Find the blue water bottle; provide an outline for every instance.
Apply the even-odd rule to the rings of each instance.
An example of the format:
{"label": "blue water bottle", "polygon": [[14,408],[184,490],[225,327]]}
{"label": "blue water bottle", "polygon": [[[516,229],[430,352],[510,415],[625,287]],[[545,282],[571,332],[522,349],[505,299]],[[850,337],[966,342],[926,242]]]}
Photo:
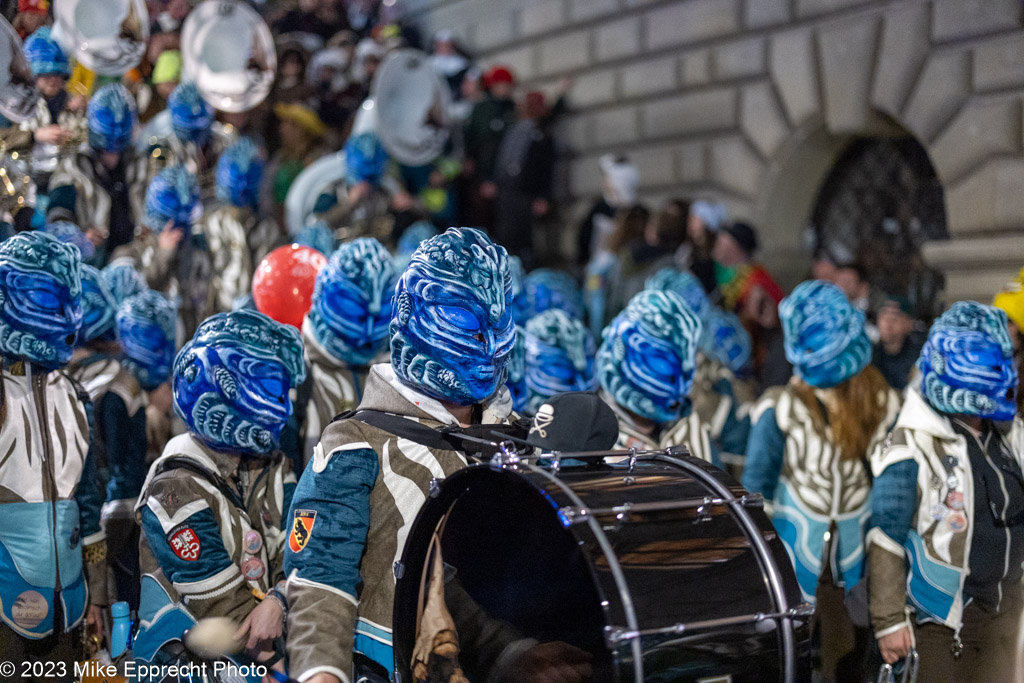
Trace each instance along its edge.
{"label": "blue water bottle", "polygon": [[113,604],[111,608],[112,622],[110,644],[110,655],[112,659],[115,659],[123,654],[126,650],[128,646],[130,637],[131,623],[129,613],[129,606],[127,602],[120,601]]}

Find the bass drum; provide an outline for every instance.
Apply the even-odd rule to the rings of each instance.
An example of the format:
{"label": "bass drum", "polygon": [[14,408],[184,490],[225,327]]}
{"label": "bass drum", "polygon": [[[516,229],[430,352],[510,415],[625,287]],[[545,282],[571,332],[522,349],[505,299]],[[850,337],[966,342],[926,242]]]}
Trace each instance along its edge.
{"label": "bass drum", "polygon": [[[601,459],[575,460],[576,466],[520,463],[470,466],[431,486],[431,493],[411,528],[396,574],[394,653],[399,680],[409,682],[419,614],[429,590],[430,567],[425,559],[438,529],[445,568],[445,600],[458,632],[460,665],[471,681],[483,681],[496,674],[495,633],[505,633],[509,643],[525,637],[545,643],[560,642],[587,652],[593,672],[586,681],[607,682],[638,681],[804,681],[810,679],[808,624],[812,609],[802,598],[790,560],[765,512],[760,496],[749,495],[725,473],[680,451],[645,453],[610,466]],[[502,672],[507,680],[522,680],[513,667]]]}

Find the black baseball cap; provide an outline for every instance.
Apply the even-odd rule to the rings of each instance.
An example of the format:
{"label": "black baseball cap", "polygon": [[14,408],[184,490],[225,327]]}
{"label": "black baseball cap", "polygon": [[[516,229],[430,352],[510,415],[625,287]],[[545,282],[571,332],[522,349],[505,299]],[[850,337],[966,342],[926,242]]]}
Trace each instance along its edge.
{"label": "black baseball cap", "polygon": [[619,438],[618,421],[612,409],[593,392],[566,392],[552,397],[539,407],[531,423],[527,443],[546,452],[561,452],[565,453],[610,450]]}

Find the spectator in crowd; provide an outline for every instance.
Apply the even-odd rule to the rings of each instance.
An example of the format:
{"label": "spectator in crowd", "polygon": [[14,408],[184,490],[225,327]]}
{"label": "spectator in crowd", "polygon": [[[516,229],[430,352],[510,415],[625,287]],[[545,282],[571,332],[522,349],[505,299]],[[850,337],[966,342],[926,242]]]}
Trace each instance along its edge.
{"label": "spectator in crowd", "polygon": [[349,28],[348,19],[341,0],[299,0],[298,5],[273,22],[272,26],[276,34],[281,35],[292,33],[302,33],[311,34],[320,38],[325,42],[338,32]]}
{"label": "spectator in crowd", "polygon": [[709,294],[718,288],[712,252],[715,242],[715,235],[727,220],[727,213],[724,205],[706,200],[698,200],[691,203],[687,217],[687,237],[691,249],[690,262],[687,266],[700,280]]}
{"label": "spectator in crowd", "polygon": [[875,344],[872,363],[882,374],[892,389],[903,392],[906,388],[924,342],[914,331],[915,322],[912,316],[912,308],[909,301],[904,297],[892,297],[878,310],[877,323],[878,340]]}
{"label": "spectator in crowd", "polygon": [[1024,481],[1021,468],[1023,454],[993,423],[1014,419],[1018,384],[1005,313],[992,307],[963,301],[957,302],[933,323],[920,357],[921,384],[910,388],[892,433],[871,455],[874,484],[868,545],[871,620],[883,659],[893,664],[915,646],[920,656],[919,681],[1010,681],[1016,673],[1022,605],[1021,582],[1024,557]]}
{"label": "spectator in crowd", "polygon": [[651,214],[645,206],[639,204],[617,212],[615,229],[609,237],[605,249],[596,251],[585,269],[585,295],[588,323],[594,335],[599,335],[613,313],[609,299],[613,282],[612,278],[617,277],[619,265],[619,255],[631,244],[639,243],[644,237]]}
{"label": "spectator in crowd", "polygon": [[858,261],[837,265],[832,281],[842,289],[853,306],[865,314],[868,324],[867,331],[873,343],[878,341],[877,317],[879,309],[886,301],[885,295],[871,287],[868,278],[868,272],[864,265]]}
{"label": "spectator in crowd", "polygon": [[273,110],[279,122],[280,147],[267,164],[261,189],[260,210],[266,216],[270,216],[280,225],[284,225],[283,207],[288,190],[295,179],[304,168],[325,154],[326,150],[321,143],[327,128],[315,112],[305,105],[294,103],[277,103]]}
{"label": "spectator in crowd", "polygon": [[701,322],[680,297],[672,292],[645,290],[636,295],[625,308],[605,329],[596,360],[596,366],[602,397],[615,413],[620,425],[616,449],[652,450],[674,445],[685,445],[693,456],[720,466],[719,455],[707,427],[692,408],[690,396],[696,370],[697,347],[702,331]]}
{"label": "spectator in crowd", "polygon": [[531,92],[526,94],[519,108],[519,118],[503,136],[494,165],[494,180],[497,187],[495,238],[513,254],[519,256],[528,269],[534,265],[533,236],[535,222],[544,219],[551,210],[555,156],[554,142],[547,128],[548,107],[543,92]]}
{"label": "spectator in crowd", "polygon": [[[3,399],[0,409],[0,439],[5,455],[0,472],[0,543],[0,599],[5,607],[0,613],[0,659],[13,663],[40,662],[46,668],[56,662],[75,663],[83,658],[83,628],[97,638],[103,631],[101,609],[107,602],[106,540],[100,525],[101,497],[92,445],[92,405],[86,392],[61,371],[72,357],[74,340],[82,318],[79,250],[39,231],[18,234],[0,243],[0,294],[6,303],[0,311],[0,350],[3,356],[0,383]],[[31,287],[34,295],[25,297],[23,287]],[[29,681],[45,681],[30,672]]]}
{"label": "spectator in crowd", "polygon": [[478,185],[473,192],[475,202],[472,213],[465,217],[468,223],[490,229],[494,223],[494,205],[498,192],[495,182],[498,155],[501,143],[507,131],[515,122],[515,104],[513,98],[515,78],[509,67],[494,65],[485,73],[483,80],[485,91],[484,98],[475,105],[465,128],[465,163]]}
{"label": "spectator in crowd", "polygon": [[449,30],[440,30],[434,36],[431,54],[431,64],[438,75],[447,83],[453,99],[459,99],[462,95],[462,81],[471,64],[466,56],[456,46],[454,34]]}
{"label": "spectator in crowd", "polygon": [[278,68],[271,96],[271,101],[276,104],[285,103],[306,103],[313,99],[315,93],[313,87],[306,81],[306,73],[310,60],[310,55],[303,43],[292,39],[280,40]]}
{"label": "spectator in crowd", "polygon": [[883,440],[899,409],[899,398],[870,363],[871,344],[864,330],[864,315],[851,306],[841,290],[829,282],[805,281],[784,300],[780,308],[787,356],[794,366],[795,376],[786,386],[769,389],[752,409],[752,426],[742,482],[749,491],[762,494],[772,505],[774,525],[794,562],[804,600],[816,605],[816,626],[821,645],[821,669],[826,681],[864,681],[870,636],[865,623],[859,626],[844,605],[844,596],[862,580],[864,572],[863,530],[870,514],[871,474],[866,460],[874,445]]}
{"label": "spectator in crowd", "polygon": [[17,13],[12,22],[13,27],[23,41],[49,21],[49,11],[50,5],[49,0],[17,0]]}
{"label": "spectator in crowd", "polygon": [[639,171],[625,156],[603,155],[598,162],[602,173],[602,197],[595,202],[579,227],[577,247],[577,264],[583,267],[600,252],[607,250],[608,243],[615,231],[617,212],[636,204],[639,181]]}
{"label": "spectator in crowd", "polygon": [[145,113],[140,115],[140,121],[147,122],[159,113],[167,108],[171,94],[180,83],[183,64],[180,50],[164,50],[157,59],[152,72],[151,79],[155,93]]}

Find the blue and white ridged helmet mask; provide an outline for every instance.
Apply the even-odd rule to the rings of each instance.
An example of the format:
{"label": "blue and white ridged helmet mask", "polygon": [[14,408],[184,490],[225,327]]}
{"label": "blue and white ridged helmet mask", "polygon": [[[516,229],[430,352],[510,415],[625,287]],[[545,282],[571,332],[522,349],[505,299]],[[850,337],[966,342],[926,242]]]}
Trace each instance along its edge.
{"label": "blue and white ridged helmet mask", "polygon": [[148,285],[143,275],[135,268],[134,263],[130,258],[118,258],[111,262],[100,271],[103,281],[115,304],[115,308],[128,297],[138,294],[149,289]]}
{"label": "blue and white ridged helmet mask", "polygon": [[118,308],[116,318],[118,336],[124,357],[124,364],[135,376],[143,390],[151,391],[168,380],[175,354],[176,310],[160,292],[147,291],[128,298]]}
{"label": "blue and white ridged helmet mask", "polygon": [[570,317],[582,319],[584,315],[584,307],[582,293],[578,284],[572,276],[563,271],[542,268],[531,271],[523,280],[522,293],[516,295],[514,308],[517,324],[524,325],[531,318],[551,308],[555,308],[565,311]]}
{"label": "blue and white ridged helmet mask", "polygon": [[1008,331],[1006,314],[1000,309],[971,301],[958,301],[933,323],[918,362],[922,377],[922,390],[928,402],[938,411],[949,414],[970,414],[1001,421],[1012,420],[1016,410],[1015,393],[1018,389],[1018,375],[1013,362],[1013,347]]}
{"label": "blue and white ridged helmet mask", "polygon": [[173,222],[174,227],[188,230],[201,212],[200,195],[199,188],[194,175],[182,166],[172,165],[164,168],[151,180],[146,192],[143,224],[156,232],[162,231],[169,220]]}
{"label": "blue and white ridged helmet mask", "polygon": [[114,341],[116,337],[115,332],[115,317],[117,309],[117,305],[106,284],[100,271],[94,267],[83,264],[81,268],[82,300],[83,318],[78,337],[79,345],[98,340]]}
{"label": "blue and white ridged helmet mask", "polygon": [[418,220],[404,230],[397,243],[397,247],[394,261],[397,272],[403,271],[408,264],[412,255],[422,242],[440,234],[437,228],[427,220]]}
{"label": "blue and white ridged helmet mask", "polygon": [[216,171],[216,192],[218,199],[239,207],[256,207],[259,189],[264,169],[264,162],[260,148],[250,138],[241,138],[223,152],[218,161]]}
{"label": "blue and white ridged helmet mask", "polygon": [[664,291],[670,291],[681,297],[687,305],[701,320],[705,321],[711,309],[711,305],[700,281],[690,272],[678,270],[669,266],[658,271],[645,282],[645,289]]}
{"label": "blue and white ridged helmet mask", "polygon": [[199,145],[204,145],[210,136],[215,116],[213,107],[203,100],[195,84],[191,83],[181,83],[172,92],[168,100],[168,108],[170,112],[173,131],[177,138],[185,142],[193,142]]}
{"label": "blue and white ridged helmet mask", "polygon": [[387,153],[379,139],[374,133],[365,132],[349,138],[344,147],[347,179],[350,184],[355,184],[359,182],[367,182],[375,186],[379,184],[386,169],[389,158]]}
{"label": "blue and white ridged helmet mask", "polygon": [[829,388],[841,384],[863,370],[871,360],[871,343],[866,333],[864,315],[850,304],[842,290],[830,282],[812,280],[801,283],[779,305],[779,315],[784,334],[785,353],[797,376],[812,387]]}
{"label": "blue and white ridged helmet mask", "polygon": [[526,385],[526,361],[525,330],[520,326],[516,327],[516,340],[506,366],[506,386],[510,393],[514,410],[521,413],[527,409],[528,393]]}
{"label": "blue and white ridged helmet mask", "polygon": [[689,406],[689,396],[696,369],[696,349],[702,330],[701,321],[675,293],[646,290],[636,295],[625,308],[604,330],[596,361],[598,377],[602,388],[622,407],[641,417],[662,425],[673,422],[684,415]]}
{"label": "blue and white ridged helmet mask", "polygon": [[590,331],[580,320],[572,318],[559,309],[550,309],[530,319],[525,326],[525,361],[528,396],[526,412],[532,414],[544,403],[556,394],[573,391],[594,391],[597,387],[597,378],[595,372],[596,343]]}
{"label": "blue and white ridged helmet mask", "polygon": [[334,250],[335,244],[335,237],[333,232],[324,221],[318,221],[304,227],[294,236],[293,243],[313,248],[328,257]]}
{"label": "blue and white ridged helmet mask", "polygon": [[752,343],[748,333],[737,316],[715,307],[710,310],[705,320],[705,328],[700,341],[700,350],[707,356],[718,360],[736,375],[744,371],[751,358],[752,350]]}
{"label": "blue and white ridged helmet mask", "polygon": [[359,238],[343,244],[331,255],[326,266],[317,274],[308,320],[317,342],[336,359],[352,366],[365,366],[386,347],[392,313],[392,302],[397,276],[390,253],[375,238]]}
{"label": "blue and white ridged helmet mask", "polygon": [[137,121],[136,105],[132,96],[125,87],[116,82],[102,87],[94,93],[89,102],[87,110],[87,120],[89,144],[91,148],[100,152],[119,153],[129,147]]}
{"label": "blue and white ridged helmet mask", "polygon": [[43,232],[22,232],[0,243],[0,353],[8,357],[24,359],[51,370],[64,366],[70,361],[82,318],[80,260],[79,249]]}
{"label": "blue and white ridged helmet mask", "polygon": [[51,27],[43,26],[30,35],[24,42],[23,51],[34,76],[53,74],[70,75],[70,68],[68,59],[59,45],[51,36]]}
{"label": "blue and white ridged helmet mask", "polygon": [[482,231],[470,228],[452,228],[421,244],[397,284],[391,328],[391,364],[399,380],[412,388],[436,399],[460,405],[472,405],[490,398],[505,380],[505,367],[515,342],[515,326],[507,307],[511,294],[511,280],[505,248],[494,244]]}
{"label": "blue and white ridged helmet mask", "polygon": [[296,328],[278,323],[258,311],[241,310],[213,315],[199,326],[193,338],[179,352],[173,364],[172,381],[175,410],[195,437],[213,449],[260,455],[268,454],[277,448],[282,431],[293,409],[288,391],[305,379],[302,341]]}

